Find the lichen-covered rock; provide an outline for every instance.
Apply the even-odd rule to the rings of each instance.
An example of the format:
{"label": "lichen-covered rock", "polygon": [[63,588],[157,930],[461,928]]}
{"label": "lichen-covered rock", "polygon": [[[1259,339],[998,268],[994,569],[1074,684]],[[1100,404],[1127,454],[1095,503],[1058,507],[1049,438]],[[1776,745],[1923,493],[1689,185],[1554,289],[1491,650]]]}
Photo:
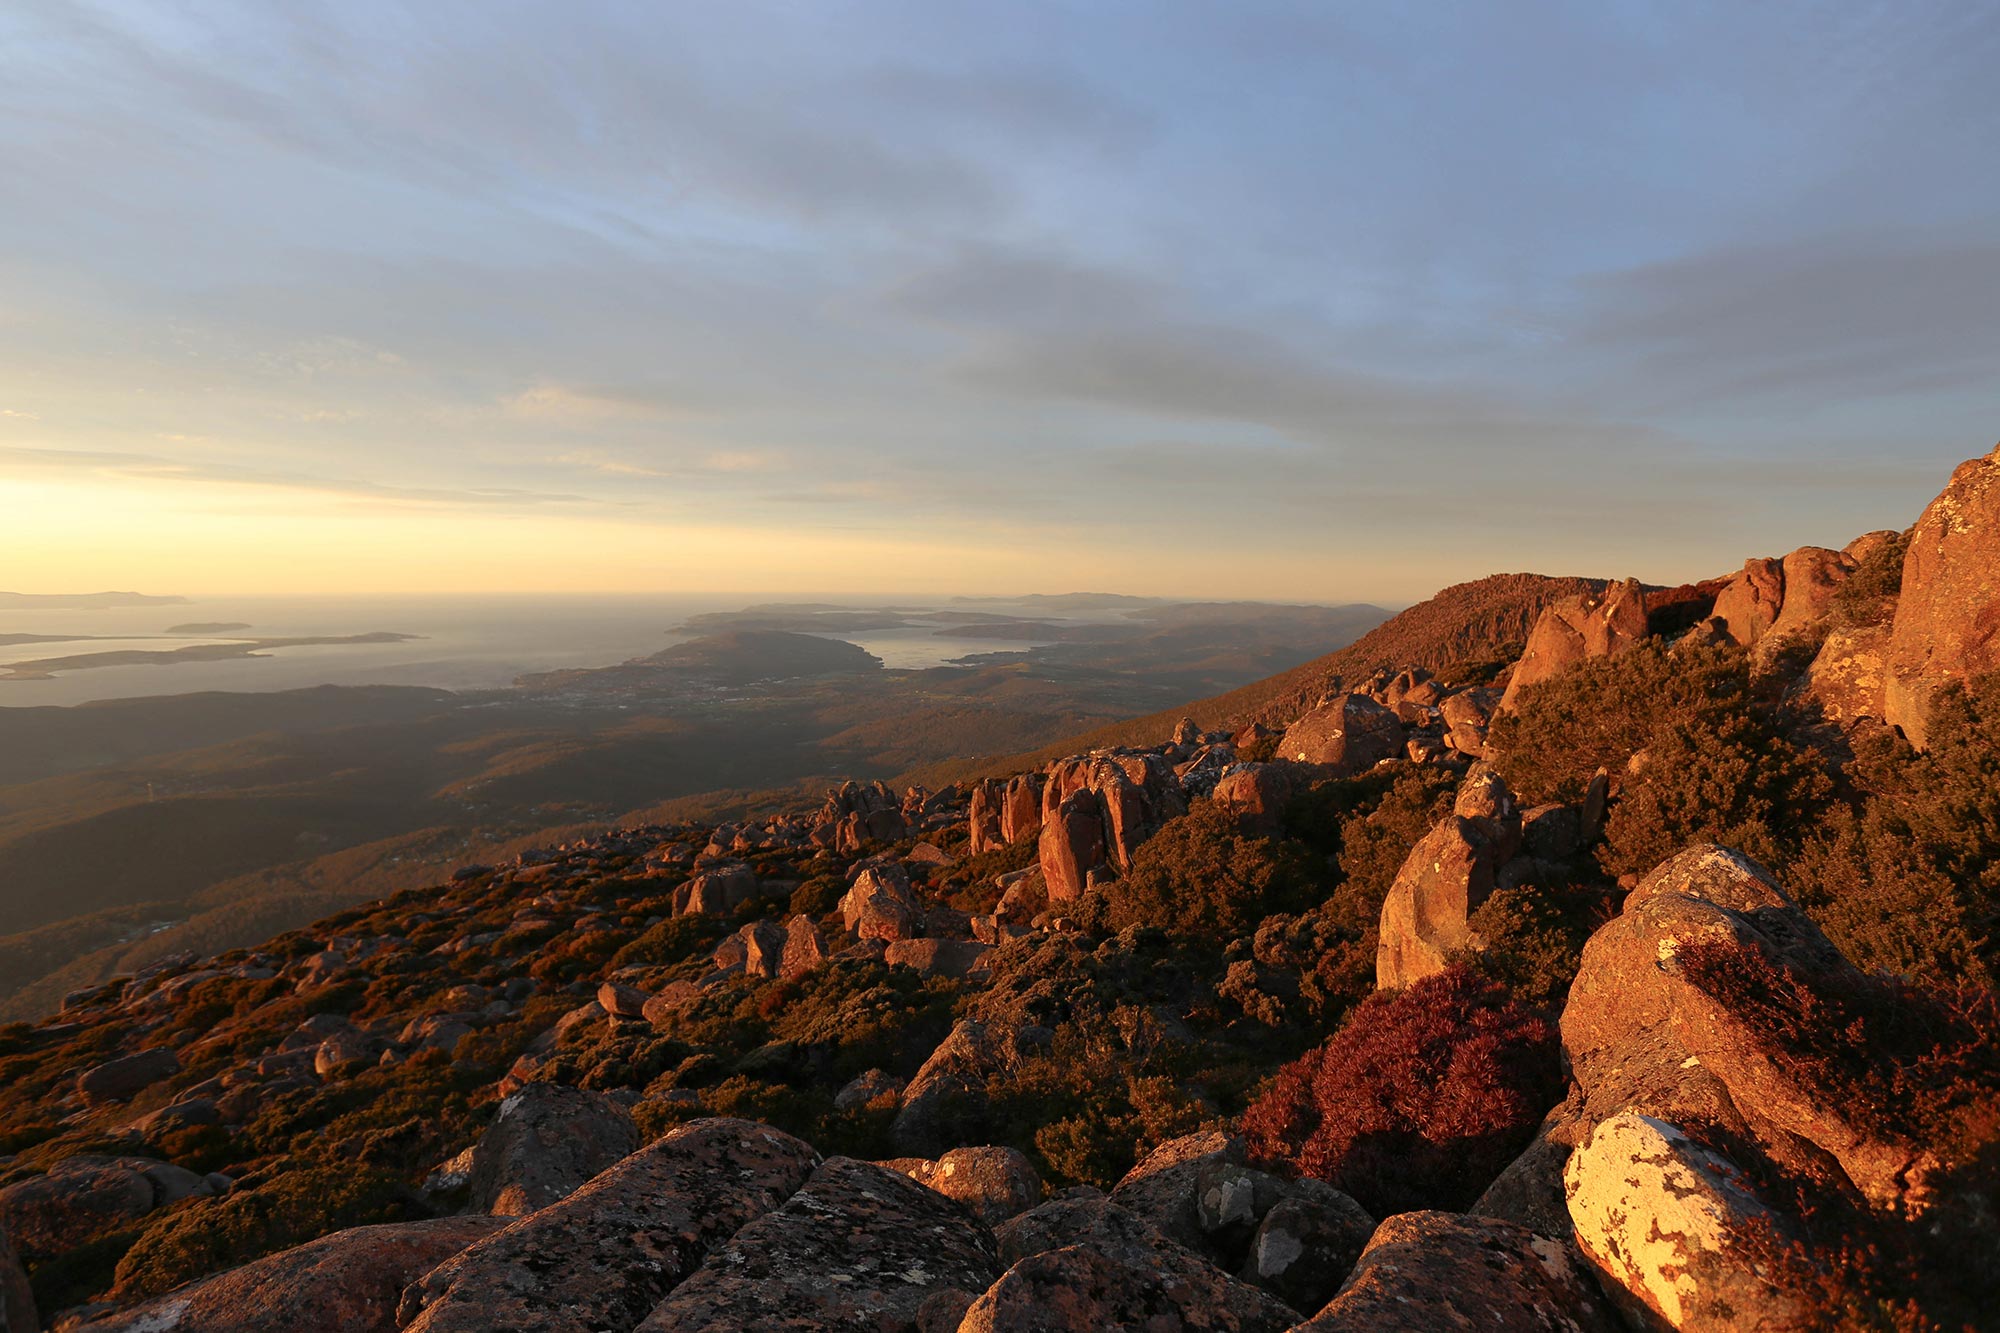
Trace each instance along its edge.
{"label": "lichen-covered rock", "polygon": [[603,1094],[549,1083],[532,1083],[502,1100],[495,1120],[474,1147],[469,1177],[470,1207],[497,1216],[523,1216],[558,1201],[638,1148],[640,1136],[629,1111]]}
{"label": "lichen-covered rock", "polygon": [[1399,1214],[1382,1221],[1337,1296],[1296,1333],[1524,1333],[1612,1333],[1619,1326],[1586,1276],[1571,1263],[1565,1247],[1512,1224],[1489,1218],[1430,1211]]}
{"label": "lichen-covered rock", "polygon": [[808,917],[802,914],[793,917],[786,927],[786,938],[780,961],[779,974],[783,979],[790,980],[807,974],[826,960],[828,953],[817,925]]}
{"label": "lichen-covered rock", "polygon": [[1925,746],[1932,697],[1946,685],[2000,669],[2000,449],[1960,465],[1942,493],[1926,509],[1912,531],[1904,562],[1902,582],[1887,653],[1886,718],[1920,748]]}
{"label": "lichen-covered rock", "polygon": [[891,1333],[915,1329],[918,1310],[930,1295],[942,1289],[981,1290],[999,1273],[991,1232],[955,1204],[898,1173],[870,1163],[838,1157],[828,1159],[785,1205],[746,1225],[638,1325],[639,1333],[692,1333],[696,1330],[846,1330]]}
{"label": "lichen-covered rock", "polygon": [[970,940],[925,938],[914,940],[895,940],[890,942],[884,953],[884,963],[906,966],[924,974],[962,979],[979,969],[992,949],[990,945]]}
{"label": "lichen-covered rock", "polygon": [[[996,1231],[1002,1261],[1011,1267],[968,1311],[962,1330],[1159,1328],[1164,1329],[1280,1330],[1297,1323],[1299,1313],[1265,1290],[1229,1276],[1143,1220],[1102,1198],[1073,1198],[1048,1202],[1010,1221]],[[1037,1296],[1045,1297],[1046,1322],[1034,1322]]]}
{"label": "lichen-covered rock", "polygon": [[1691,1142],[1675,1125],[1627,1111],[1598,1124],[1569,1159],[1563,1173],[1567,1204],[1577,1244],[1613,1293],[1622,1293],[1639,1318],[1657,1317],[1676,1330],[1794,1329],[1808,1326],[1794,1304],[1757,1270],[1757,1230],[1774,1225],[1772,1216],[1726,1159]]}
{"label": "lichen-covered rock", "polygon": [[1806,985],[1855,985],[1853,968],[1760,866],[1730,849],[1704,844],[1684,851],[1658,867],[1629,894],[1621,914],[1588,940],[1561,1019],[1562,1039],[1581,1095],[1580,1120],[1588,1126],[1630,1108],[1676,1124],[1713,1123],[1758,1144],[1778,1163],[1815,1174],[1835,1166],[1863,1196],[1880,1205],[1895,1205],[1922,1182],[1928,1159],[1913,1146],[1871,1130],[1797,1081],[1770,1035],[1683,978],[1674,960],[1690,943],[1713,942],[1761,952]]}
{"label": "lichen-covered rock", "polygon": [[1210,798],[1219,806],[1231,812],[1247,830],[1267,833],[1276,831],[1292,788],[1289,771],[1282,765],[1266,763],[1232,763],[1221,772]]}
{"label": "lichen-covered rock", "polygon": [[1286,1194],[1263,1215],[1249,1244],[1241,1275],[1302,1312],[1317,1312],[1334,1296],[1376,1229],[1376,1221],[1355,1200],[1324,1182],[1305,1177],[1286,1186]]}
{"label": "lichen-covered rock", "polygon": [[515,1222],[436,1268],[406,1290],[399,1313],[404,1328],[419,1333],[593,1333],[606,1329],[631,1330],[699,1265],[711,1249],[792,1196],[813,1170],[816,1156],[807,1144],[767,1126],[733,1118],[692,1121],[623,1160],[562,1200]]}
{"label": "lichen-covered rock", "polygon": [[337,1232],[187,1286],[143,1304],[71,1326],[71,1333],[285,1333],[308,1329],[338,1329],[345,1333],[396,1333],[398,1300],[404,1288],[440,1263],[496,1231],[504,1222],[482,1217],[456,1217],[353,1228]]}
{"label": "lichen-covered rock", "polygon": [[1395,713],[1366,695],[1350,692],[1323,702],[1285,729],[1276,753],[1285,760],[1322,767],[1339,776],[1349,776],[1367,771],[1379,762],[1402,754],[1407,733]]}
{"label": "lichen-covered rock", "polygon": [[1829,632],[1808,669],[1803,692],[1827,720],[1847,725],[1865,718],[1882,719],[1885,715],[1890,629],[1885,625],[1840,628]]}
{"label": "lichen-covered rock", "polygon": [[1242,1139],[1216,1130],[1174,1139],[1157,1147],[1118,1182],[1109,1195],[1111,1203],[1142,1219],[1178,1243],[1198,1252],[1206,1249],[1206,1235],[1200,1219],[1200,1194],[1204,1169],[1218,1165],[1243,1167],[1247,1155]]}

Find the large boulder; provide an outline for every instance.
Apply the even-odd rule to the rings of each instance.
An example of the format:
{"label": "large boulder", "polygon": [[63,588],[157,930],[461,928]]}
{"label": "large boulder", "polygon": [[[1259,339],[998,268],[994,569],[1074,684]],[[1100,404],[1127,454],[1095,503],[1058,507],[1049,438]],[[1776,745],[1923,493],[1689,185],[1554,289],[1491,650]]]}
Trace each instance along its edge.
{"label": "large boulder", "polygon": [[968,1311],[959,1332],[1006,1333],[1025,1328],[1060,1333],[1091,1333],[1106,1329],[1278,1331],[1296,1325],[1300,1314],[1270,1293],[1226,1274],[1141,1219],[1100,1197],[1056,1200],[1024,1213],[996,1230],[1002,1261],[1012,1266]]}
{"label": "large boulder", "polygon": [[1629,1109],[1675,1124],[1713,1124],[1758,1147],[1775,1163],[1805,1175],[1840,1174],[1863,1197],[1879,1205],[1896,1205],[1920,1185],[1931,1164],[1919,1149],[1859,1122],[1800,1082],[1775,1037],[1687,979],[1675,962],[1679,952],[1699,942],[1758,952],[1804,987],[1852,988],[1859,980],[1851,966],[1760,866],[1730,849],[1704,844],[1688,849],[1659,866],[1628,895],[1621,915],[1597,930],[1587,943],[1562,1016],[1561,1033],[1581,1101],[1574,1118],[1585,1128]]}
{"label": "large boulder", "polygon": [[940,1290],[981,1291],[995,1279],[999,1268],[992,1234],[951,1201],[896,1172],[865,1162],[836,1156],[825,1161],[785,1205],[749,1223],[638,1324],[638,1333],[691,1333],[695,1330],[808,1328],[896,1333],[916,1330],[919,1308]]}
{"label": "large boulder", "polygon": [[786,938],[779,964],[779,974],[782,979],[791,980],[811,972],[826,960],[828,952],[817,925],[807,915],[801,914],[793,917],[786,927]]}
{"label": "large boulder", "polygon": [[936,1160],[910,1158],[881,1163],[958,1202],[988,1226],[996,1226],[1040,1203],[1044,1185],[1032,1165],[1015,1149],[998,1146],[953,1148]]}
{"label": "large boulder", "polygon": [[839,905],[846,930],[862,939],[895,940],[913,938],[921,932],[923,909],[915,894],[906,871],[895,865],[873,865],[861,871]]}
{"label": "large boulder", "polygon": [[606,1328],[632,1329],[700,1264],[711,1249],[790,1198],[810,1175],[817,1157],[809,1145],[767,1126],[732,1118],[692,1121],[610,1168],[567,1197],[506,1227],[432,1270],[405,1292],[399,1313],[404,1328],[415,1333],[486,1333],[503,1327],[513,1333],[585,1333]]}
{"label": "large boulder", "polygon": [[1049,1035],[1045,1028],[1013,1029],[966,1018],[936,1047],[904,1089],[901,1105],[891,1127],[891,1138],[902,1151],[930,1156],[944,1149],[950,1140],[955,1109],[964,1101],[982,1099],[987,1081],[1016,1067],[1027,1052],[1046,1043]]}
{"label": "large boulder", "polygon": [[204,1178],[172,1164],[145,1159],[78,1156],[57,1161],[45,1174],[28,1177],[0,1189],[0,1227],[24,1260],[35,1261],[56,1257],[116,1230],[121,1230],[155,1209],[185,1198],[206,1196],[214,1191]]}
{"label": "large boulder", "polygon": [[158,1047],[119,1057],[93,1067],[78,1077],[77,1090],[84,1100],[93,1104],[126,1100],[181,1071],[181,1060],[172,1049]]}
{"label": "large boulder", "polygon": [[694,876],[676,889],[673,898],[674,912],[679,915],[729,916],[744,903],[757,895],[759,888],[757,877],[746,865],[716,866]]}
{"label": "large boulder", "polygon": [[1887,656],[1886,719],[1921,749],[1925,745],[1932,698],[1942,687],[2000,669],[2000,447],[1983,458],[1965,462],[1954,473],[1947,487],[1926,509],[1911,532]]}
{"label": "large boulder", "polygon": [[973,785],[968,806],[969,854],[977,856],[1006,845],[1002,830],[1002,809],[1006,785],[1000,779],[986,779]]}
{"label": "large boulder", "polygon": [[1817,705],[1824,719],[1845,725],[1865,719],[1884,719],[1888,677],[1888,658],[1891,630],[1887,624],[1837,628],[1827,635],[1807,672],[1804,690],[1806,698]]}
{"label": "large boulder", "polygon": [[1170,1140],[1152,1151],[1117,1183],[1109,1197],[1113,1204],[1142,1219],[1175,1241],[1197,1252],[1206,1248],[1200,1214],[1200,1196],[1204,1170],[1215,1165],[1243,1166],[1247,1156],[1243,1139],[1216,1130]]}
{"label": "large boulder", "polygon": [[69,1327],[72,1333],[286,1333],[307,1329],[337,1329],[347,1333],[396,1333],[398,1301],[404,1288],[447,1259],[488,1236],[505,1223],[492,1218],[459,1217],[360,1227],[342,1230],[178,1289],[171,1294]]}
{"label": "large boulder", "polygon": [[1317,766],[1341,777],[1365,772],[1382,760],[1396,758],[1405,752],[1406,729],[1394,712],[1363,693],[1347,693],[1328,699],[1290,725],[1282,735],[1276,752],[1280,759]]}
{"label": "large boulder", "polygon": [[1552,604],[1543,610],[1530,634],[1524,654],[1516,664],[1499,707],[1512,708],[1522,690],[1558,675],[1566,667],[1587,659],[1620,655],[1646,640],[1649,632],[1644,588],[1635,578],[1608,587],[1601,595],[1578,595]]}
{"label": "large boulder", "polygon": [[640,1135],[628,1110],[600,1093],[553,1084],[531,1083],[501,1101],[494,1124],[481,1136],[473,1152],[469,1182],[471,1208],[497,1216],[524,1216],[560,1200],[638,1148]]}
{"label": "large boulder", "polygon": [[1233,814],[1247,831],[1272,834],[1278,830],[1284,807],[1292,792],[1290,772],[1284,765],[1268,763],[1232,763],[1222,771],[1211,793],[1211,798],[1217,805]]}
{"label": "large boulder", "polygon": [[1398,1214],[1381,1222],[1339,1294],[1296,1333],[1438,1333],[1439,1329],[1487,1333],[1612,1333],[1619,1326],[1588,1278],[1569,1261],[1562,1246],[1515,1225],[1489,1218],[1430,1211]]}
{"label": "large boulder", "polygon": [[1376,1222],[1357,1201],[1321,1181],[1308,1177],[1292,1182],[1287,1192],[1262,1217],[1248,1247],[1241,1275],[1301,1311],[1319,1311],[1334,1296],[1376,1229]]}
{"label": "large boulder", "polygon": [[1644,1324],[1659,1320],[1678,1330],[1790,1329],[1808,1327],[1801,1311],[1758,1269],[1775,1221],[1728,1160],[1691,1142],[1681,1129],[1629,1110],[1599,1123],[1565,1164],[1564,1187],[1576,1243],[1601,1276],[1602,1283]]}
{"label": "large boulder", "polygon": [[1381,912],[1377,959],[1377,987],[1395,990],[1444,970],[1453,951],[1480,948],[1482,943],[1470,928],[1469,917],[1493,892],[1500,869],[1522,849],[1522,816],[1504,782],[1491,770],[1477,765],[1462,784],[1453,811],[1412,849],[1393,883]]}

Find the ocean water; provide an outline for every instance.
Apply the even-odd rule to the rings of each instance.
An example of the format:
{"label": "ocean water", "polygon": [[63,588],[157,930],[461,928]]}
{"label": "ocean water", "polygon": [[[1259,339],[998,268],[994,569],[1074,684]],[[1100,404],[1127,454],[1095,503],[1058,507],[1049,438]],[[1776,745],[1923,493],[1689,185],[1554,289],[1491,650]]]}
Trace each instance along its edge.
{"label": "ocean water", "polygon": [[[0,610],[0,634],[106,636],[111,640],[0,645],[0,664],[129,648],[161,650],[240,637],[333,636],[386,631],[421,636],[402,643],[303,646],[271,650],[265,656],[227,661],[93,668],[33,681],[0,680],[0,706],[68,705],[102,699],[209,691],[272,691],[320,685],[394,684],[468,690],[505,687],[527,672],[612,665],[650,654],[690,637],[669,630],[696,613],[738,610],[762,598],[683,596],[604,597],[192,598],[185,603],[95,610]],[[860,645],[894,668],[927,668],[964,655],[1025,646],[1019,643],[941,636],[929,626],[831,635]],[[795,596],[783,600],[939,610],[949,604],[941,599],[858,602],[840,598]],[[252,628],[217,635],[168,636],[167,629],[184,623],[244,622]],[[1028,609],[988,603],[981,610],[1034,615]]]}

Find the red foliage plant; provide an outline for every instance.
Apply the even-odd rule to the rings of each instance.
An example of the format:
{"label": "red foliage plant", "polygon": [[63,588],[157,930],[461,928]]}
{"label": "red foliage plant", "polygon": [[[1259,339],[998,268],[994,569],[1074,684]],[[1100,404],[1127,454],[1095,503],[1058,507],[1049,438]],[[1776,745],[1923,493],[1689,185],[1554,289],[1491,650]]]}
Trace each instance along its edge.
{"label": "red foliage plant", "polygon": [[1557,1032],[1546,1019],[1511,999],[1503,988],[1459,965],[1396,992],[1371,995],[1327,1044],[1284,1067],[1242,1117],[1242,1129],[1253,1155],[1266,1165],[1324,1179],[1354,1197],[1377,1216],[1428,1208],[1463,1210],[1526,1145],[1563,1087]]}

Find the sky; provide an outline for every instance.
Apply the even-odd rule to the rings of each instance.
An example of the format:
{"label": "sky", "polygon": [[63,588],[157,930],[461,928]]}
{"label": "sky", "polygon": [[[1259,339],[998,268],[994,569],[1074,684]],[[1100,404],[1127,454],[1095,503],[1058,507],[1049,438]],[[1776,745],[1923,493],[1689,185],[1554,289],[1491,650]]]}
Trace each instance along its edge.
{"label": "sky", "polygon": [[1955,465],[2000,436],[2000,8],[1989,1],[1339,4],[1159,0],[665,3],[118,3],[12,0],[0,12],[0,587],[39,592],[744,591],[1003,593],[1075,590],[1397,604],[1490,572],[1525,570],[1678,581],[1912,520]]}

